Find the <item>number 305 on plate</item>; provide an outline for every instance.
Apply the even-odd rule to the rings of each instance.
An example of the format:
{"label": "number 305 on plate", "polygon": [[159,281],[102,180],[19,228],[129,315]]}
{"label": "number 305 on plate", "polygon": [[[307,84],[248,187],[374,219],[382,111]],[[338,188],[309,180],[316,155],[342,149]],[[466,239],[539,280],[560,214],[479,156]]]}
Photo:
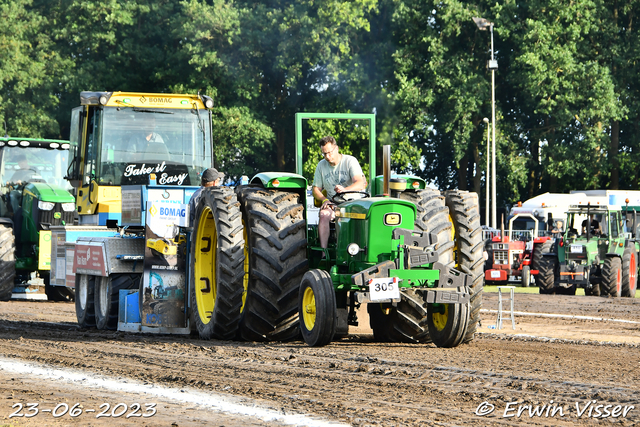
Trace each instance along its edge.
{"label": "number 305 on plate", "polygon": [[369,280],[369,286],[370,300],[375,301],[391,299],[400,299],[399,284],[399,277],[393,277],[391,278],[377,278]]}

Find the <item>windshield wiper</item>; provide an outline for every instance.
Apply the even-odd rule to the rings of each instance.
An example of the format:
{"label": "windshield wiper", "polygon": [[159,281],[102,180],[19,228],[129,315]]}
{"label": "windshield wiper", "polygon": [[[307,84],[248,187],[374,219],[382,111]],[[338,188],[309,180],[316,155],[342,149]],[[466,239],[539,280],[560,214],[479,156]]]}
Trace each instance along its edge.
{"label": "windshield wiper", "polygon": [[136,107],[132,107],[133,111],[138,112],[144,113],[163,114],[174,114],[173,112],[165,111],[150,109],[144,109]]}
{"label": "windshield wiper", "polygon": [[194,101],[193,105],[192,114],[194,109],[198,118],[198,125],[200,132],[201,130],[202,136],[203,149],[202,153],[205,153],[206,149],[205,144],[205,132],[201,117],[199,111],[197,104]]}

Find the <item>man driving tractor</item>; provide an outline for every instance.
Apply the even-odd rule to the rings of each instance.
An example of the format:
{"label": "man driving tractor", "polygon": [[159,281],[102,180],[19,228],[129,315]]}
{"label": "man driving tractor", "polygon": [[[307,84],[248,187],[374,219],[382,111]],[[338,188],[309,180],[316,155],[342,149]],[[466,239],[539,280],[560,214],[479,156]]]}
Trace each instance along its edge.
{"label": "man driving tractor", "polygon": [[366,181],[360,165],[355,157],[339,153],[339,148],[334,137],[326,136],[320,140],[319,144],[323,158],[318,164],[316,168],[313,183],[313,195],[321,204],[318,227],[318,232],[321,248],[327,249],[329,236],[329,224],[335,217],[333,198],[336,194],[352,191],[364,191],[366,187]]}

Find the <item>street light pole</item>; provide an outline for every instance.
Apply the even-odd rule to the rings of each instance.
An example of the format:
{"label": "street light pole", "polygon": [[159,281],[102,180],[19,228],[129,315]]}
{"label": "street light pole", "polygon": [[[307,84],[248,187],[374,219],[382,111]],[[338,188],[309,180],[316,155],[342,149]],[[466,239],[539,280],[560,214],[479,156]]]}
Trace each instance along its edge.
{"label": "street light pole", "polygon": [[487,132],[487,149],[486,153],[487,161],[487,167],[485,177],[486,190],[485,207],[485,225],[489,226],[490,222],[489,213],[490,187],[490,171],[489,167],[490,163],[490,129],[488,125],[489,119],[485,117],[483,121],[485,124]]}
{"label": "street light pole", "polygon": [[[489,65],[492,75],[492,225],[494,229],[497,229],[496,208],[496,148],[495,143],[496,139],[495,130],[495,70],[497,67],[497,61],[494,60],[493,30],[493,23],[490,24],[491,42],[491,61]],[[495,67],[492,66],[495,61]]]}
{"label": "street light pole", "polygon": [[498,62],[494,58],[493,28],[494,24],[486,19],[477,17],[472,18],[480,30],[485,31],[489,28],[491,36],[491,58],[488,63],[488,67],[491,71],[492,87],[492,146],[491,154],[492,158],[492,210],[491,223],[493,228],[497,230],[496,185],[496,150],[495,141],[496,137],[495,132],[495,70],[498,69]]}

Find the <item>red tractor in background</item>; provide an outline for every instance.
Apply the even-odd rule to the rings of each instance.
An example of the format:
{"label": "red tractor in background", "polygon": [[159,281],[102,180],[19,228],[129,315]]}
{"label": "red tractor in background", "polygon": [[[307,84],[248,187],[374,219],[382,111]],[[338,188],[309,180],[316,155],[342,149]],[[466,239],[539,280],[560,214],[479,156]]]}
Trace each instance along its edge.
{"label": "red tractor in background", "polygon": [[[490,267],[485,270],[485,282],[489,285],[505,285],[510,282],[520,283],[524,287],[530,286],[532,277],[538,275],[537,262],[545,252],[552,252],[553,238],[549,236],[538,236],[538,220],[532,214],[517,214],[510,218],[508,235],[504,233],[504,222],[500,235],[493,237],[487,250]],[[513,222],[519,217],[530,217],[534,222],[534,228],[530,230],[512,230]]]}

